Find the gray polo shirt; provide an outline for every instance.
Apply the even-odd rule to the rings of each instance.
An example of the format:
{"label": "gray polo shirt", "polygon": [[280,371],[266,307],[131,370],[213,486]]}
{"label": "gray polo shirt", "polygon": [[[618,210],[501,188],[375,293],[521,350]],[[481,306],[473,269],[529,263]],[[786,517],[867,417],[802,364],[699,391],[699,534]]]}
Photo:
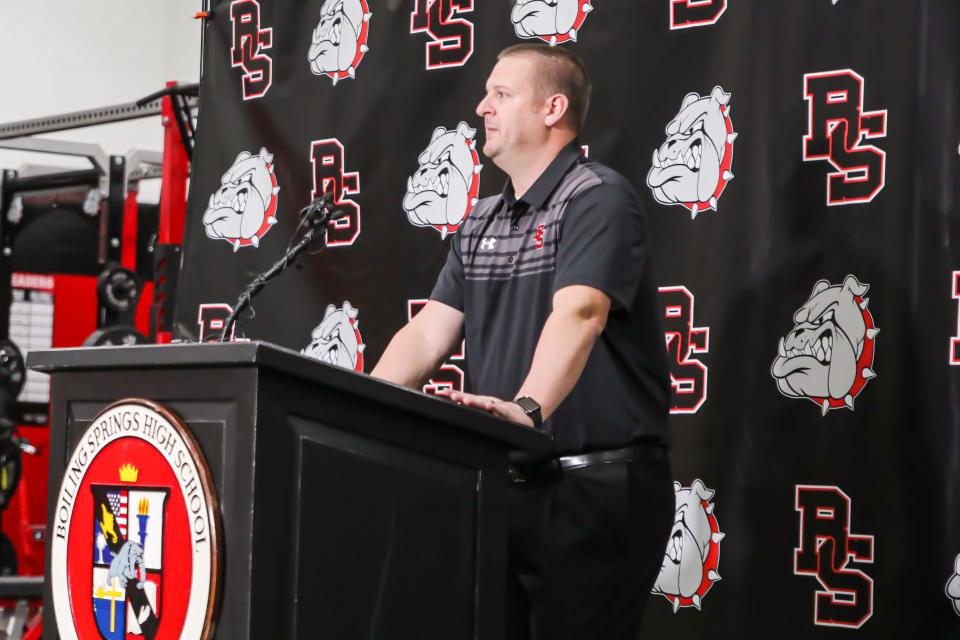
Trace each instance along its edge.
{"label": "gray polo shirt", "polygon": [[604,291],[613,302],[606,327],[593,348],[580,379],[543,428],[554,436],[558,455],[613,448],[653,439],[668,442],[669,377],[664,337],[646,242],[645,214],[638,195],[625,178],[609,168],[584,158],[577,142],[563,149],[522,198],[515,199],[510,181],[501,194],[480,200],[452,241],[448,257],[430,298],[464,312],[468,391],[513,400],[528,373],[543,326],[551,312],[554,292],[569,285],[586,285]]}

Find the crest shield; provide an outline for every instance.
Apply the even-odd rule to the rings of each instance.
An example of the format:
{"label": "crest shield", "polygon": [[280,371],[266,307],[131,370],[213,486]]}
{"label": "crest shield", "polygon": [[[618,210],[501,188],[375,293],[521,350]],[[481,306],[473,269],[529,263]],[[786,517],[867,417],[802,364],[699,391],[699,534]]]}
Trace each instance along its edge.
{"label": "crest shield", "polygon": [[163,538],[165,510],[169,489],[131,485],[110,485],[90,484],[93,501],[93,578],[92,593],[94,617],[101,636],[104,640],[130,640],[140,638],[151,639],[155,637],[162,611],[160,598],[163,573]]}

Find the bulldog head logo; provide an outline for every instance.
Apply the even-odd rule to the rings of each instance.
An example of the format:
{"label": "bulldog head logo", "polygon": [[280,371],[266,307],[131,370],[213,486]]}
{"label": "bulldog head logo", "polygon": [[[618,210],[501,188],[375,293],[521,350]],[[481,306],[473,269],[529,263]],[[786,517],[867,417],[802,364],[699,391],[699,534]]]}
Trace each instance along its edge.
{"label": "bulldog head logo", "polygon": [[843,407],[854,409],[854,400],[869,380],[877,375],[872,370],[876,336],[879,331],[867,306],[870,299],[864,297],[870,285],[860,283],[854,275],[848,275],[841,285],[832,285],[826,280],[817,281],[808,300],[796,311],[794,328],[779,341],[778,354],[773,363],[771,372],[782,394],[789,397],[809,399],[820,406],[824,416],[829,410]]}
{"label": "bulldog head logo", "polygon": [[323,319],[312,332],[310,344],[300,352],[306,355],[333,365],[359,372],[363,371],[363,354],[365,347],[359,330],[358,311],[346,300],[340,309],[331,304],[327,307]]}
{"label": "bulldog head logo", "polygon": [[678,204],[689,210],[693,220],[700,213],[708,209],[717,210],[717,203],[728,182],[733,179],[732,168],[733,144],[738,134],[734,132],[731,117],[730,95],[717,85],[709,96],[702,97],[697,93],[690,93],[684,98],[679,111],[666,127],[667,138],[661,146],[653,151],[652,164],[646,181],[657,201],[664,204]]}
{"label": "bulldog head logo", "polygon": [[479,191],[479,174],[482,168],[475,147],[475,130],[462,121],[455,130],[448,130],[443,127],[436,127],[429,144],[419,157],[420,168],[408,179],[406,192],[402,205],[410,223],[416,226],[429,226],[435,228],[444,239],[448,233],[455,233],[475,205]]}
{"label": "bulldog head logo", "polygon": [[945,589],[945,593],[952,603],[954,610],[959,617],[960,615],[960,555],[958,555],[955,560],[954,573],[947,582]]}
{"label": "bulldog head logo", "polygon": [[674,483],[676,502],[675,521],[667,546],[660,572],[651,593],[662,595],[672,603],[674,614],[682,607],[693,607],[700,609],[703,598],[715,582],[721,579],[718,573],[719,545],[725,534],[720,532],[712,501],[715,492],[707,488],[698,478],[690,487],[683,487],[678,483]]}
{"label": "bulldog head logo", "polygon": [[221,177],[221,187],[211,195],[202,219],[207,236],[214,239],[222,239],[231,243],[235,251],[244,246],[258,246],[261,239],[277,221],[276,214],[279,188],[274,173],[273,156],[262,147],[258,156],[245,151],[239,154],[233,164]]}
{"label": "bulldog head logo", "polygon": [[326,75],[331,78],[334,85],[340,80],[346,77],[354,78],[357,67],[368,49],[367,43],[369,28],[370,13],[367,0],[325,0],[320,11],[320,19],[313,31],[308,55],[311,71],[316,75]]}
{"label": "bulldog head logo", "polygon": [[577,40],[577,35],[587,15],[593,8],[589,0],[517,0],[511,14],[511,19],[517,36],[521,38],[538,38],[554,46],[559,43]]}

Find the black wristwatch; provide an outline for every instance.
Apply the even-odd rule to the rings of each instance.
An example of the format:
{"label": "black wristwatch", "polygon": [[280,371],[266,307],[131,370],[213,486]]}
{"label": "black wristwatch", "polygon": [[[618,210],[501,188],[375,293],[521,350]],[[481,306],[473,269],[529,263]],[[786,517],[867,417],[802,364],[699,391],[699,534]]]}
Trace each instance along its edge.
{"label": "black wristwatch", "polygon": [[541,428],[543,421],[541,407],[537,402],[528,396],[524,396],[516,399],[514,403],[521,407],[525,414],[532,419],[534,428]]}

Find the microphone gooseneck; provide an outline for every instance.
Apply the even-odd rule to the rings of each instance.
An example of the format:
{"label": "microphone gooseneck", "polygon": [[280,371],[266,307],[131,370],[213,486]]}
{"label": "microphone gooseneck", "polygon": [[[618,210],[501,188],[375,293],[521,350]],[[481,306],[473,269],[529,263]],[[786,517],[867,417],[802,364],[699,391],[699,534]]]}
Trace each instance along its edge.
{"label": "microphone gooseneck", "polygon": [[[303,226],[307,225],[307,230],[299,242],[285,252],[284,256],[267,270],[257,275],[244,289],[240,295],[233,310],[227,318],[219,338],[219,342],[227,342],[240,312],[249,307],[253,297],[265,286],[268,281],[282,272],[319,237],[325,238],[325,228],[328,223],[347,214],[345,210],[332,210],[333,198],[332,192],[326,192],[298,212],[301,222],[294,234]],[[327,248],[325,241],[321,249]]]}

